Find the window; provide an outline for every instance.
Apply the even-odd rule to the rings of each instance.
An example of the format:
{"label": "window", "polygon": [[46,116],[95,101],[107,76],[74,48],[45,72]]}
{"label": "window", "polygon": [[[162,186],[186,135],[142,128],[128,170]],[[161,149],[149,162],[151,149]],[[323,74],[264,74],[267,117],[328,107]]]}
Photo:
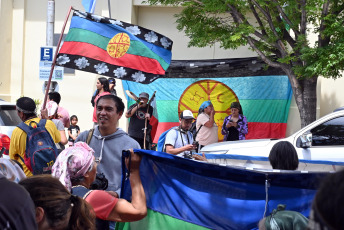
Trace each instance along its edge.
{"label": "window", "polygon": [[312,145],[314,146],[318,146],[339,145],[344,145],[344,117],[338,117],[323,123],[316,127],[311,130],[312,136]]}
{"label": "window", "polygon": [[0,107],[0,125],[5,126],[17,126],[21,121],[21,120],[18,115],[16,110],[16,106],[4,105]]}

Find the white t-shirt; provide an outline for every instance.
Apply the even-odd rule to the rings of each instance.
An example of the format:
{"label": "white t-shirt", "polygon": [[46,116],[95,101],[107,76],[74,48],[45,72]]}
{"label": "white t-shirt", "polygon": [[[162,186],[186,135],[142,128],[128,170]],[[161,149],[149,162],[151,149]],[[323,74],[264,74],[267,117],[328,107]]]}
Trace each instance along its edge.
{"label": "white t-shirt", "polygon": [[[191,132],[187,131],[187,135],[185,132],[180,132],[177,126],[176,128],[172,128],[166,135],[164,148],[164,152],[167,144],[171,145],[175,148],[179,148],[184,146],[188,144],[192,144],[193,142],[193,137]],[[186,151],[178,154],[177,155],[177,156],[184,157],[185,153],[190,153],[190,151]]]}
{"label": "white t-shirt", "polygon": [[210,116],[209,115],[205,113],[201,113],[197,118],[196,125],[196,130],[198,130],[201,125],[203,125],[202,128],[201,127],[196,137],[196,141],[200,142],[199,143],[199,144],[204,146],[210,144],[219,142],[218,141],[218,127],[214,121],[212,128],[205,127],[204,124],[210,120]]}

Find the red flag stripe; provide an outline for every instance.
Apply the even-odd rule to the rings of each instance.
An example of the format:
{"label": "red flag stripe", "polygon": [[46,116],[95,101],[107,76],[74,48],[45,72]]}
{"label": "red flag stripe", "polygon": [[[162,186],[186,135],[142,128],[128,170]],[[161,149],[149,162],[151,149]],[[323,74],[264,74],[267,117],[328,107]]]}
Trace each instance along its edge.
{"label": "red flag stripe", "polygon": [[125,67],[133,69],[140,69],[145,72],[162,75],[166,74],[164,69],[163,69],[158,61],[150,58],[145,57],[126,53],[125,55],[120,58],[112,58],[107,52],[107,51],[88,43],[78,42],[65,42],[59,52],[61,54],[67,54],[83,56],[89,58],[104,62],[112,65],[116,65]]}
{"label": "red flag stripe", "polygon": [[[155,116],[152,116],[150,120],[150,122],[149,122],[152,127],[151,134],[152,139],[155,140],[157,130],[158,126],[158,122],[159,123]],[[155,141],[154,143],[156,143]]]}

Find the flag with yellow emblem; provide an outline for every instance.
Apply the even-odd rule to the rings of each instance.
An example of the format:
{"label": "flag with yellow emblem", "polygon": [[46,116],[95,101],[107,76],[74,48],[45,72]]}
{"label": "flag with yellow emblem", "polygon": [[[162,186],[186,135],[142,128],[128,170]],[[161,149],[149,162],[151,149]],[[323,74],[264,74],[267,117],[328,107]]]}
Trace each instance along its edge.
{"label": "flag with yellow emblem", "polygon": [[117,20],[84,12],[74,11],[69,31],[58,54],[56,62],[57,65],[74,69],[85,71],[116,78],[147,84],[164,75],[170,64],[172,55],[171,50],[173,42],[165,36],[151,30],[142,27]]}

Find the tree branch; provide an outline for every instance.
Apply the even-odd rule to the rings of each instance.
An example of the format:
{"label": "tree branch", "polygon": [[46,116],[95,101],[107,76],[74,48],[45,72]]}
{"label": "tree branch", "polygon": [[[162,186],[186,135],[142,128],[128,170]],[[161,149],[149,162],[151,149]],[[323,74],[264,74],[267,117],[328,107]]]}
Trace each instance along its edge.
{"label": "tree branch", "polygon": [[285,13],[282,8],[276,0],[273,0],[274,3],[276,3],[276,7],[278,11],[281,15],[283,19],[284,19],[286,23],[290,25],[290,28],[292,28],[296,36],[298,36],[300,32],[292,26],[293,24],[290,20],[288,16]]}
{"label": "tree branch", "polygon": [[252,11],[259,25],[262,29],[262,34],[263,36],[267,36],[267,34],[264,26],[261,20],[259,15],[258,14],[251,1],[249,1],[249,4]]}
{"label": "tree branch", "polygon": [[[254,43],[254,44],[261,43],[266,47],[264,49],[268,50],[267,51],[272,53],[276,55],[277,56],[279,56],[279,51],[277,47],[274,44],[266,43],[269,44],[267,45],[264,43],[255,39],[252,36],[251,38]],[[269,46],[267,46],[269,45],[271,46],[274,48],[269,48]]]}
{"label": "tree branch", "polygon": [[306,16],[307,18],[306,7],[306,0],[301,0],[300,3],[301,12],[300,29],[300,34],[305,35],[306,35],[307,24],[307,20]]}
{"label": "tree branch", "polygon": [[261,11],[266,18],[267,21],[269,25],[271,30],[276,37],[277,38],[279,37],[275,27],[273,24],[272,19],[269,13],[264,10],[255,0],[251,0],[256,7]]}
{"label": "tree branch", "polygon": [[[228,5],[231,10],[230,9],[230,13],[235,23],[244,23],[254,28],[248,21],[245,17],[245,16],[240,13],[233,5],[229,4]],[[269,43],[265,36],[261,33],[259,31],[255,30],[253,34],[267,43],[271,45],[277,49],[278,49],[277,45]],[[262,21],[259,19],[259,15],[257,14],[259,20]],[[264,30],[265,34],[267,33]]]}
{"label": "tree branch", "polygon": [[323,36],[322,32],[325,30],[326,26],[326,25],[324,21],[324,17],[328,15],[329,10],[330,0],[326,0],[328,1],[324,3],[321,17],[322,19],[320,24],[319,31],[318,41],[319,47],[322,47],[328,44],[330,39],[328,36],[322,38]]}
{"label": "tree branch", "polygon": [[256,47],[254,40],[252,37],[248,36],[247,38],[249,43],[252,48],[253,49],[257,52],[264,62],[268,64],[269,66],[277,68],[282,68],[281,64],[276,62],[274,62],[271,60],[262,52]]}
{"label": "tree branch", "polygon": [[200,1],[196,0],[190,0],[185,2],[193,2],[198,4],[204,6],[204,3]]}

